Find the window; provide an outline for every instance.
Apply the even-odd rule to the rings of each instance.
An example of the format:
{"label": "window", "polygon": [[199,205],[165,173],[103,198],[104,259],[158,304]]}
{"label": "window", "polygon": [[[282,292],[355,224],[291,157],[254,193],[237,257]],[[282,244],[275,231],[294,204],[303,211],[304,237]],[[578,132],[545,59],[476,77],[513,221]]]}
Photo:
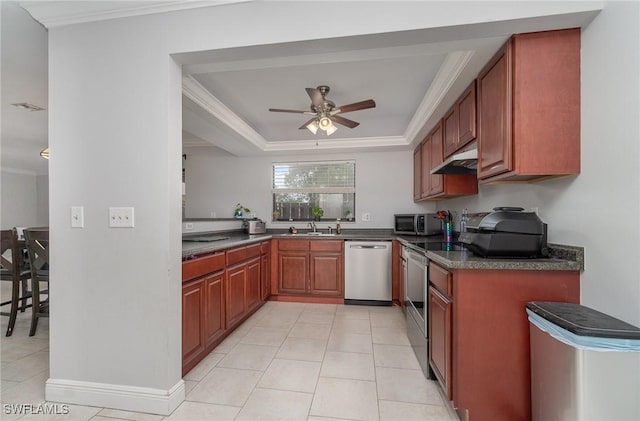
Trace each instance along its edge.
{"label": "window", "polygon": [[[303,221],[318,220],[334,221],[338,218],[345,220],[353,220],[355,213],[355,161],[330,161],[322,162],[273,163],[273,220],[284,221]],[[314,214],[314,209],[321,211]],[[319,212],[323,216],[317,217]]]}

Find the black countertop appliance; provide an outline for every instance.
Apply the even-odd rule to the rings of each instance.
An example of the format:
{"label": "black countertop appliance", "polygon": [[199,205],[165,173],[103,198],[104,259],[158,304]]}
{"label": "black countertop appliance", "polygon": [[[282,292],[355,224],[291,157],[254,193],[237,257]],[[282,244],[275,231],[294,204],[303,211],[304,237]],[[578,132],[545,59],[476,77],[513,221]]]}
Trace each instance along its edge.
{"label": "black countertop appliance", "polygon": [[460,234],[458,241],[463,243],[465,247],[480,256],[490,258],[535,258],[548,256],[547,239],[547,225],[541,221],[537,214],[533,212],[524,212],[524,208],[514,207],[495,207],[492,212],[480,213],[471,215],[466,225],[467,231]]}

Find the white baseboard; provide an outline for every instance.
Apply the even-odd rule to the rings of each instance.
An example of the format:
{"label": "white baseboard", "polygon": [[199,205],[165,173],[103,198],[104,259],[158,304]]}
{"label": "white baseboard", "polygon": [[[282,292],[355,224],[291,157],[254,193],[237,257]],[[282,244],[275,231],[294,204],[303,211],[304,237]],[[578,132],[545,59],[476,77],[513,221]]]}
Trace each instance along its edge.
{"label": "white baseboard", "polygon": [[110,384],[49,378],[46,382],[45,389],[45,401],[101,407],[131,411],[165,415],[169,415],[181,404],[185,397],[185,384],[182,379],[169,390]]}

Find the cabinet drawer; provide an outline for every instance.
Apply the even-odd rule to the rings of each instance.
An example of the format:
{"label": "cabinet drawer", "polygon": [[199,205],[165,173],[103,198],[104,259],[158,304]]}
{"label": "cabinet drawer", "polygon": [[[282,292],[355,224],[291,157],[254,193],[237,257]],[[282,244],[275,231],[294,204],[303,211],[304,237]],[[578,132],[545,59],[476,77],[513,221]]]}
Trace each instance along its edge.
{"label": "cabinet drawer", "polygon": [[226,257],[227,266],[230,266],[247,259],[247,247],[241,247],[233,249],[227,251],[227,259]]}
{"label": "cabinet drawer", "polygon": [[213,254],[207,255],[190,260],[184,261],[182,265],[182,280],[187,281],[225,268],[225,252],[218,252]]}
{"label": "cabinet drawer", "polygon": [[452,278],[451,273],[437,265],[431,262],[429,264],[429,280],[438,291],[448,297],[452,296]]}
{"label": "cabinet drawer", "polygon": [[310,243],[310,251],[314,251],[342,252],[342,248],[343,240],[311,240]]}
{"label": "cabinet drawer", "polygon": [[271,243],[270,241],[266,241],[261,243],[261,254],[266,254],[270,252],[271,247]]}
{"label": "cabinet drawer", "polygon": [[309,251],[309,240],[280,239],[278,243],[278,250],[295,251]]}
{"label": "cabinet drawer", "polygon": [[249,259],[253,257],[259,256],[261,252],[261,247],[260,243],[255,243],[257,244],[253,244],[246,247],[246,258]]}

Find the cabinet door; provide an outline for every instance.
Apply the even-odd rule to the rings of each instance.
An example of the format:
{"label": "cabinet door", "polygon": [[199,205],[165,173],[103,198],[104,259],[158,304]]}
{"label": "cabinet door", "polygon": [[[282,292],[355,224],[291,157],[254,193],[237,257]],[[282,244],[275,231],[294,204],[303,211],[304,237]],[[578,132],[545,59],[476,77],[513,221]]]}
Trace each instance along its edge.
{"label": "cabinet door", "polygon": [[418,201],[421,197],[422,191],[422,183],[421,185],[422,180],[421,163],[421,144],[415,149],[413,158],[414,166],[413,168],[414,172],[414,188],[413,192],[414,200]]}
{"label": "cabinet door", "polygon": [[310,293],[317,295],[343,297],[343,273],[342,254],[311,253],[310,258]]}
{"label": "cabinet door", "polygon": [[268,253],[261,256],[261,300],[266,301],[270,295],[271,283],[271,255],[272,254]]}
{"label": "cabinet door", "polygon": [[478,98],[478,141],[479,145],[478,170],[478,178],[484,178],[512,170],[511,106],[511,75],[510,71],[511,55],[511,40],[503,48],[488,64],[479,75],[477,80]]}
{"label": "cabinet door", "polygon": [[308,253],[297,253],[279,252],[279,264],[278,268],[279,274],[279,292],[283,293],[304,294],[307,290],[307,283],[309,274]]}
{"label": "cabinet door", "polygon": [[246,311],[251,310],[257,306],[260,303],[262,294],[261,289],[261,258],[256,258],[247,263],[246,304]]}
{"label": "cabinet door", "polygon": [[447,396],[450,401],[452,397],[451,375],[452,357],[451,343],[452,339],[451,333],[452,325],[451,317],[452,313],[452,303],[434,288],[430,285],[429,290],[429,359],[430,365]]}
{"label": "cabinet door", "polygon": [[225,331],[225,300],[223,284],[224,284],[224,271],[219,273],[209,276],[204,279],[205,297],[205,320],[204,327],[205,343],[208,346],[217,340]]}
{"label": "cabinet door", "polygon": [[182,349],[183,365],[199,355],[205,349],[204,326],[204,317],[205,295],[203,288],[203,281],[200,279],[189,283],[182,286]]}
{"label": "cabinet door", "polygon": [[475,79],[470,86],[461,96],[457,103],[458,131],[458,138],[457,145],[459,149],[476,138],[476,84]]}
{"label": "cabinet door", "polygon": [[444,153],[443,152],[444,157],[447,157],[454,153],[458,149],[459,129],[458,125],[459,119],[459,114],[457,105],[454,105],[447,114],[443,117],[444,135],[443,147]]}
{"label": "cabinet door", "polygon": [[439,174],[430,174],[431,170],[443,162],[443,127],[441,122],[430,135],[430,152],[428,173],[430,182],[429,189],[429,195],[436,195],[444,192],[444,184],[443,175]]}
{"label": "cabinet door", "polygon": [[421,192],[420,197],[425,198],[429,196],[431,179],[430,168],[430,160],[431,150],[430,145],[431,135],[424,139],[421,145],[421,161],[420,165],[421,171]]}
{"label": "cabinet door", "polygon": [[230,328],[237,324],[244,315],[246,307],[245,300],[245,296],[247,272],[247,265],[240,265],[227,269],[226,276],[227,285],[226,285],[227,307],[226,305],[227,326]]}

